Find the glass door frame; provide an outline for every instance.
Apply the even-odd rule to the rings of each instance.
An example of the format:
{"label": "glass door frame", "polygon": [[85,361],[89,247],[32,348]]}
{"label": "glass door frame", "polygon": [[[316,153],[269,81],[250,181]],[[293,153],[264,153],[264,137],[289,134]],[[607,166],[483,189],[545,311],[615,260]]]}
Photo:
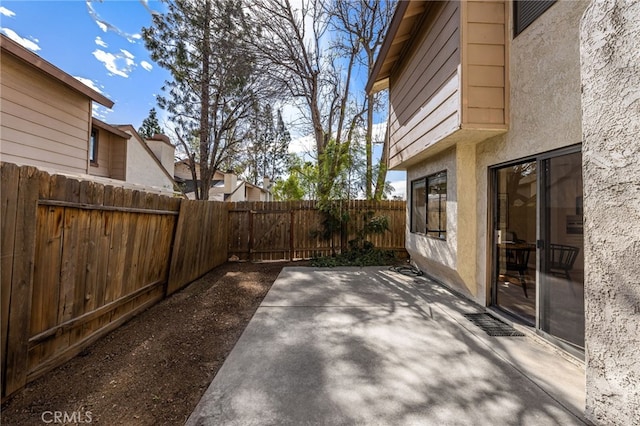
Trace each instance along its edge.
{"label": "glass door frame", "polygon": [[536,259],[535,282],[536,289],[535,310],[535,324],[534,329],[536,333],[577,358],[584,359],[584,348],[579,348],[542,330],[541,317],[543,291],[541,291],[541,272],[544,266],[544,232],[543,223],[547,213],[546,174],[543,168],[545,161],[560,156],[582,152],[582,144],[580,143],[551,151],[524,157],[514,160],[497,164],[489,167],[489,226],[488,243],[490,248],[488,252],[491,257],[489,264],[491,271],[487,276],[490,280],[490,306],[499,310],[528,324],[529,322],[498,305],[498,287],[496,283],[498,278],[497,261],[499,255],[497,247],[496,225],[499,219],[497,206],[498,200],[498,170],[507,167],[530,162],[536,162],[537,177],[536,228]]}
{"label": "glass door frame", "polygon": [[[538,163],[537,190],[539,195],[537,206],[536,241],[536,285],[539,289],[536,293],[536,333],[553,343],[567,352],[583,360],[585,355],[584,349],[566,341],[547,332],[543,331],[542,327],[543,315],[543,297],[547,297],[547,292],[542,289],[543,272],[546,267],[545,239],[547,238],[547,230],[543,226],[550,226],[550,219],[548,216],[548,201],[549,196],[548,189],[548,171],[545,167],[548,160],[566,155],[578,153],[582,153],[582,144],[578,144],[541,154],[536,159]],[[584,250],[584,246],[580,249]]]}

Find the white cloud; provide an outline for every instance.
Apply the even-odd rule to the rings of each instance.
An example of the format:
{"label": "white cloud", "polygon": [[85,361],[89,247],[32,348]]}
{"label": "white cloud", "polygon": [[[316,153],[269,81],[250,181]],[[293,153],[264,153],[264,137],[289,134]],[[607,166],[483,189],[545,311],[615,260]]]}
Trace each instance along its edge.
{"label": "white cloud", "polygon": [[404,181],[394,181],[390,182],[390,186],[393,188],[393,192],[391,194],[392,197],[399,197],[404,200],[406,200],[406,181],[402,180]]}
{"label": "white cloud", "polygon": [[148,0],[140,0],[140,1],[148,12],[153,15],[160,15],[160,13],[156,11],[151,9],[148,4]]}
{"label": "white cloud", "polygon": [[[130,72],[132,71],[136,64],[130,57],[124,54],[124,50],[122,54],[115,54],[96,49],[93,53],[94,57],[99,61],[103,63],[107,70],[113,75],[117,75],[126,78],[128,78]],[[127,53],[132,56],[128,51]]]}
{"label": "white cloud", "polygon": [[153,66],[148,62],[143,60],[143,61],[140,62],[140,65],[147,71],[151,71],[153,68]]}
{"label": "white cloud", "polygon": [[133,59],[136,57],[125,49],[120,49],[120,50],[124,56],[128,58]]}
{"label": "white cloud", "polygon": [[101,21],[96,21],[96,23],[102,31],[106,33],[108,30],[108,26],[104,23]]}
{"label": "white cloud", "polygon": [[77,76],[74,76],[74,78],[81,82],[92,89],[99,93],[103,93],[101,89],[96,85],[94,81],[90,79]]}
{"label": "white cloud", "polygon": [[107,117],[108,114],[112,112],[112,110],[105,107],[95,102],[92,102],[92,116],[100,120],[105,121],[106,121]]}
{"label": "white cloud", "polygon": [[12,11],[2,6],[0,6],[0,14],[5,16],[8,17],[13,17],[16,15],[15,12]]}
{"label": "white cloud", "polygon": [[98,45],[105,48],[108,47],[107,43],[102,40],[100,36],[97,36],[95,40],[96,45]]}
{"label": "white cloud", "polygon": [[111,24],[105,20],[101,18],[94,8],[91,0],[86,0],[85,2],[88,12],[90,16],[103,32],[111,31],[127,39],[131,43],[135,43],[142,38],[140,34],[129,34],[121,30],[116,26]]}
{"label": "white cloud", "polygon": [[24,38],[20,36],[14,31],[8,28],[0,28],[0,32],[4,33],[7,37],[29,50],[36,52],[37,51],[42,49],[37,45],[38,40],[36,38],[35,41]]}
{"label": "white cloud", "polygon": [[289,144],[289,153],[304,154],[314,152],[316,146],[314,136],[310,135],[291,140]]}

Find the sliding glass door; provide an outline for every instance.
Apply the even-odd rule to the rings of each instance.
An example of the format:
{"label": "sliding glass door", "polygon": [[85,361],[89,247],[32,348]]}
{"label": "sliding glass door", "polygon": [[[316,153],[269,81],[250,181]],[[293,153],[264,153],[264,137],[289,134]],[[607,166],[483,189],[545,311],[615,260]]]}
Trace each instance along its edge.
{"label": "sliding glass door", "polygon": [[493,169],[493,239],[492,304],[513,315],[561,343],[580,351],[584,346],[584,288],[583,283],[584,269],[582,215],[582,165],[580,148],[576,147],[502,166]]}
{"label": "sliding glass door", "polygon": [[541,192],[545,196],[541,199],[540,212],[541,217],[540,228],[540,271],[539,275],[540,299],[540,329],[545,332],[577,347],[584,347],[584,285],[583,226],[582,206],[583,192],[581,152],[569,154],[541,160]]}
{"label": "sliding glass door", "polygon": [[535,325],[536,311],[536,297],[537,289],[535,282],[536,252],[535,253],[537,201],[537,162],[529,161],[500,168],[495,171],[496,181],[494,238],[495,242],[494,303],[521,318],[531,325]]}

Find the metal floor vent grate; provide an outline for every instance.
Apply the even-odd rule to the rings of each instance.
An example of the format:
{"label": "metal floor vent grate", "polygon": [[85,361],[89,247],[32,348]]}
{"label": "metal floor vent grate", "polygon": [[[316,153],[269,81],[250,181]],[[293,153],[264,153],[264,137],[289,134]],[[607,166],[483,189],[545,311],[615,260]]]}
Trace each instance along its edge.
{"label": "metal floor vent grate", "polygon": [[484,331],[490,336],[523,336],[525,335],[514,328],[487,313],[474,313],[472,314],[464,314],[464,316]]}

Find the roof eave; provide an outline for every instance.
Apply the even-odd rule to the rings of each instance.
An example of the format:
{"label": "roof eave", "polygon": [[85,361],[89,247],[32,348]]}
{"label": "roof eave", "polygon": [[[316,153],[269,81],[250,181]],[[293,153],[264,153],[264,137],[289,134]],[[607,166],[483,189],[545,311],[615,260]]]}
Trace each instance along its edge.
{"label": "roof eave", "polygon": [[127,140],[132,137],[130,134],[125,132],[120,129],[106,123],[92,116],[92,125],[107,131],[118,136]]}
{"label": "roof eave", "polygon": [[6,52],[48,75],[52,77],[73,90],[82,94],[108,108],[113,108],[114,102],[98,92],[82,83],[78,80],[42,58],[36,54],[26,49],[14,41],[5,36],[0,34],[0,44],[2,51]]}
{"label": "roof eave", "polygon": [[[393,42],[403,20],[406,11],[410,3],[410,0],[398,1],[398,3],[381,47],[377,57],[372,71],[365,88],[367,93],[375,93],[388,87],[388,76],[380,78],[379,75]],[[386,83],[380,84],[381,81],[386,81]]]}

